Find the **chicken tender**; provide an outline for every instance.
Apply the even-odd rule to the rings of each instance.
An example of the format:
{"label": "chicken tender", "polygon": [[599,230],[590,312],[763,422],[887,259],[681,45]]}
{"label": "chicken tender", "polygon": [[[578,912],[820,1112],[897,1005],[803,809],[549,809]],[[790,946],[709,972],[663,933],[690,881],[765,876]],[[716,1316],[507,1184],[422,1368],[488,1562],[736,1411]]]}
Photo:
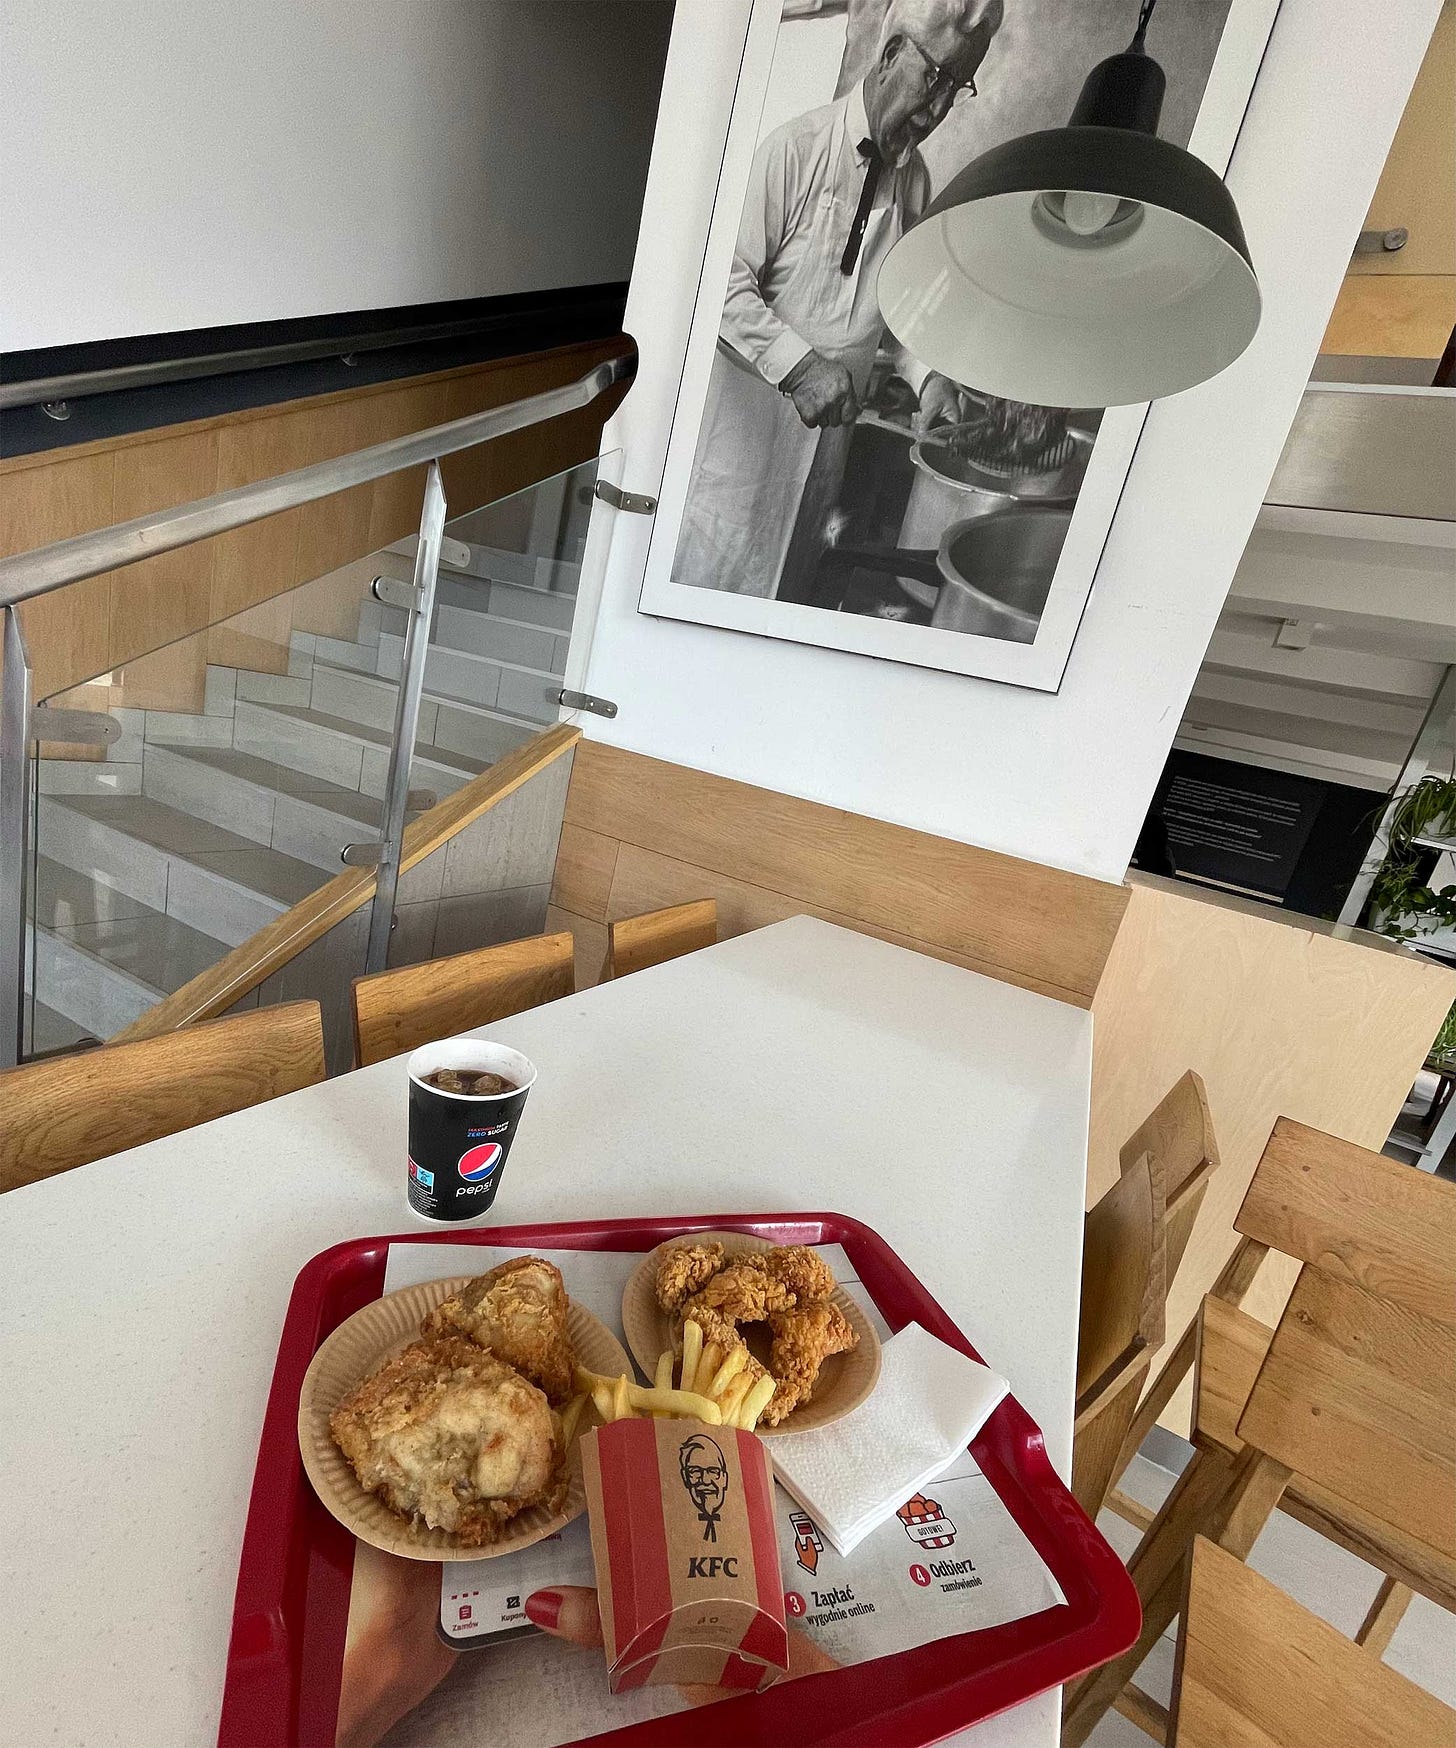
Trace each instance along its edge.
{"label": "chicken tender", "polygon": [[714,1309],[690,1306],[686,1307],[674,1325],[673,1346],[675,1354],[682,1355],[682,1325],[689,1318],[699,1323],[702,1333],[704,1346],[715,1344],[720,1348],[724,1358],[739,1347],[745,1350],[745,1358],[742,1369],[752,1382],[766,1375],[766,1369],[748,1349],[746,1341],[732,1321]]}
{"label": "chicken tender", "polygon": [[740,1265],[763,1271],[786,1287],[799,1302],[827,1299],[832,1293],[836,1283],[830,1266],[808,1246],[783,1246],[767,1251],[745,1255],[737,1259]]}
{"label": "chicken tender", "polygon": [[773,1337],[768,1370],[779,1382],[761,1418],[769,1425],[780,1424],[794,1409],[811,1398],[823,1359],[855,1348],[859,1338],[840,1308],[831,1301],[823,1300],[798,1306],[769,1318]]}
{"label": "chicken tender", "polygon": [[719,1242],[705,1244],[689,1244],[672,1246],[664,1251],[659,1260],[656,1275],[656,1292],[659,1303],[664,1310],[674,1311],[706,1284],[724,1265],[724,1248]]}
{"label": "chicken tender", "polygon": [[765,1271],[742,1261],[713,1276],[684,1307],[684,1315],[696,1317],[699,1309],[719,1312],[733,1323],[763,1321],[774,1313],[789,1310],[796,1302],[795,1295],[783,1282]]}
{"label": "chicken tender", "polygon": [[575,1355],[567,1330],[567,1297],[559,1269],[542,1258],[527,1256],[512,1259],[476,1278],[437,1307],[421,1323],[423,1337],[453,1333],[464,1335],[514,1368],[542,1390],[553,1405],[562,1405],[574,1392]]}
{"label": "chicken tender", "polygon": [[537,1503],[557,1509],[566,1494],[566,1472],[558,1425],[543,1394],[508,1366],[462,1336],[416,1341],[355,1387],[330,1416],[330,1430],[363,1487],[379,1495],[392,1510],[414,1523],[451,1532],[467,1547],[494,1543],[508,1520]]}

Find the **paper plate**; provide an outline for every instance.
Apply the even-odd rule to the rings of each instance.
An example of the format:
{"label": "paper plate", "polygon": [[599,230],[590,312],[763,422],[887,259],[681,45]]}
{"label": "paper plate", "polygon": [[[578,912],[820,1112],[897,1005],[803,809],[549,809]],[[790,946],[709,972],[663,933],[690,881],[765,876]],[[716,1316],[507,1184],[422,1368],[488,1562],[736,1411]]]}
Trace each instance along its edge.
{"label": "paper plate", "polygon": [[[760,1423],[756,1430],[762,1437],[771,1438],[823,1427],[847,1415],[869,1396],[878,1378],[881,1362],[881,1342],[860,1306],[843,1287],[837,1284],[831,1296],[860,1338],[852,1351],[831,1356],[822,1363],[812,1398],[795,1409],[777,1427]],[[622,1312],[623,1328],[633,1355],[650,1379],[660,1354],[672,1345],[673,1315],[661,1309],[656,1296],[655,1277],[661,1251],[685,1243],[721,1242],[728,1257],[774,1249],[772,1242],[755,1236],[730,1232],[707,1231],[676,1237],[646,1254],[625,1285]],[[742,1332],[756,1358],[766,1364],[769,1350],[769,1329],[762,1323],[742,1326]]]}
{"label": "paper plate", "polygon": [[[508,1522],[499,1540],[487,1546],[463,1546],[451,1532],[414,1527],[362,1488],[331,1434],[328,1421],[334,1409],[359,1381],[419,1336],[421,1320],[474,1276],[458,1276],[405,1288],[367,1304],[333,1331],[318,1349],[305,1375],[300,1396],[298,1430],[304,1470],[323,1504],[354,1536],[381,1550],[409,1559],[438,1562],[477,1561],[515,1552],[554,1533],[585,1511],[585,1491],[576,1446],[584,1430],[600,1423],[589,1401],[580,1417],[567,1455],[568,1487],[563,1507],[555,1513],[539,1505]],[[634,1373],[626,1352],[604,1324],[572,1299],[568,1301],[568,1332],[581,1365],[610,1376]]]}

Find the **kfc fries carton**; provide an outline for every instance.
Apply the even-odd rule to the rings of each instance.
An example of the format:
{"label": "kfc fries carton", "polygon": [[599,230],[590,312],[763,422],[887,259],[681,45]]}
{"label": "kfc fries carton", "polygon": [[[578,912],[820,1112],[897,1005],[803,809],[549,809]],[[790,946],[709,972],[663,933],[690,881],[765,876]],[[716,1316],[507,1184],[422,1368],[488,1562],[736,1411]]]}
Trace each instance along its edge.
{"label": "kfc fries carton", "polygon": [[701,1683],[756,1690],[769,1686],[787,1668],[788,1648],[777,1541],[772,1513],[772,1466],[762,1442],[748,1431],[686,1419],[632,1418],[604,1425],[582,1438],[581,1450],[611,1691],[661,1683]]}

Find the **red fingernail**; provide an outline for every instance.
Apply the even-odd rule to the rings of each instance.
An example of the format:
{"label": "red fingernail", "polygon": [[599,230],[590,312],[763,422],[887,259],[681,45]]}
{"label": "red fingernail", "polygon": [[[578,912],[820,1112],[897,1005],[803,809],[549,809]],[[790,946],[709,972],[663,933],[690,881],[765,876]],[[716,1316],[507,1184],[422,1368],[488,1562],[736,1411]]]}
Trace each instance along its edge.
{"label": "red fingernail", "polygon": [[533,1623],[548,1631],[554,1629],[558,1622],[563,1602],[562,1594],[557,1590],[543,1589],[528,1596],[524,1604],[524,1612]]}

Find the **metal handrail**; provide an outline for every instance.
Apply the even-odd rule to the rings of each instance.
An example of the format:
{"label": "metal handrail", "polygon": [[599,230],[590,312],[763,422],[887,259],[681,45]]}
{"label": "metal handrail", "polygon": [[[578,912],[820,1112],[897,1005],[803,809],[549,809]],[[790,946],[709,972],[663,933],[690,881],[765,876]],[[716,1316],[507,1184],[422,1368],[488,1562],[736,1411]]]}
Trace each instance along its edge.
{"label": "metal handrail", "polygon": [[416,324],[394,328],[234,349],[0,383],[0,410],[25,408],[224,374],[233,374],[331,358],[349,362],[359,353],[397,349],[487,333],[500,328],[506,318],[496,315]]}
{"label": "metal handrail", "polygon": [[636,349],[606,361],[570,384],[496,408],[172,508],[139,517],[0,560],[0,609],[8,608],[72,583],[177,549],[421,463],[426,463],[589,404],[614,384],[632,379],[636,370]]}

